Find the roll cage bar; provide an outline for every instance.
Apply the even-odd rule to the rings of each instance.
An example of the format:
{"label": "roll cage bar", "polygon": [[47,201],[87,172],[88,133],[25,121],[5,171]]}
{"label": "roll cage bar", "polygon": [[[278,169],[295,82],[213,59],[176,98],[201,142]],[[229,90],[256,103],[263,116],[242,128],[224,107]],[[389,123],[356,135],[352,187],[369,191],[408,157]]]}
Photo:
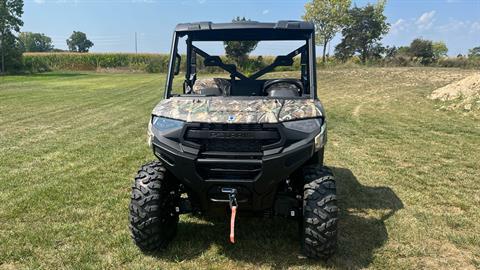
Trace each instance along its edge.
{"label": "roll cage bar", "polygon": [[[219,67],[228,72],[232,80],[238,78],[241,80],[254,80],[273,70],[279,66],[292,66],[294,61],[293,58],[300,54],[305,55],[307,48],[306,44],[300,47],[288,54],[283,56],[277,56],[273,63],[251,75],[247,76],[238,71],[235,65],[231,64],[225,64],[219,56],[212,56],[195,46],[191,44],[191,41],[187,41],[188,46],[192,49],[187,50],[187,71],[185,77],[185,85],[188,93],[190,92],[196,79],[196,56],[197,54],[204,58],[204,62],[205,66],[212,66]],[[302,69],[302,82],[305,83],[307,78],[306,57],[302,57],[301,61]]]}
{"label": "roll cage bar", "polygon": [[[197,58],[196,56],[199,55],[203,58],[205,66],[216,66],[228,72],[232,81],[236,78],[243,80],[256,80],[267,73],[272,71],[279,66],[292,66],[294,61],[293,58],[301,54],[301,80],[304,86],[304,93],[309,94],[313,99],[317,98],[316,87],[316,75],[315,38],[314,31],[307,39],[305,44],[286,55],[277,56],[273,63],[249,76],[247,76],[238,71],[235,65],[231,64],[225,64],[219,56],[212,56],[192,44],[192,39],[188,37],[186,41],[187,45],[187,61],[185,79],[183,87],[185,93],[189,93],[193,87],[196,80]],[[173,82],[173,78],[175,74],[175,63],[178,53],[178,45],[179,35],[175,30],[173,37],[167,76],[165,93],[164,98],[170,98]],[[238,40],[242,40],[240,37]]]}

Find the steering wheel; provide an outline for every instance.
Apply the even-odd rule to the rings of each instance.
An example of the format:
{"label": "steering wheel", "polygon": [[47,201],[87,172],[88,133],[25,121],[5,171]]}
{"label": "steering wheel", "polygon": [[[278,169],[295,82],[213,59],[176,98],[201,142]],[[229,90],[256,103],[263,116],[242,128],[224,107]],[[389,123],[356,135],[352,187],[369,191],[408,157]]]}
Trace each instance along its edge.
{"label": "steering wheel", "polygon": [[276,79],[268,81],[264,84],[263,90],[265,91],[270,88],[274,85],[282,83],[292,84],[296,86],[298,89],[299,90],[299,94],[303,93],[304,88],[302,83],[298,80],[294,79]]}

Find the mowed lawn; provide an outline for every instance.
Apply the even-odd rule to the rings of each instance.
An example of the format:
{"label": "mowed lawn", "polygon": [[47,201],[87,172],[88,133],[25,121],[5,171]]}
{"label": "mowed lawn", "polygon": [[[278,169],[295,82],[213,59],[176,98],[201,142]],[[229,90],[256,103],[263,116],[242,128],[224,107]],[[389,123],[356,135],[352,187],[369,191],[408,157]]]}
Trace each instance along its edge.
{"label": "mowed lawn", "polygon": [[146,129],[151,109],[162,98],[165,75],[140,74],[52,73],[38,75],[0,77],[0,269],[21,269],[26,268],[65,269],[167,269],[308,268],[386,268],[471,269],[480,268],[480,117],[478,112],[443,111],[440,103],[425,98],[431,91],[475,72],[466,70],[414,68],[319,70],[319,94],[327,110],[329,119],[329,139],[325,162],[333,168],[337,178],[341,215],[339,225],[339,251],[330,261],[322,262],[299,258],[299,245],[296,222],[282,219],[239,218],[237,225],[237,243],[231,246],[227,241],[227,225],[184,215],[181,219],[177,236],[165,252],[143,255],[131,241],[128,228],[128,207],[132,177],[140,165],[155,158],[146,144]]}

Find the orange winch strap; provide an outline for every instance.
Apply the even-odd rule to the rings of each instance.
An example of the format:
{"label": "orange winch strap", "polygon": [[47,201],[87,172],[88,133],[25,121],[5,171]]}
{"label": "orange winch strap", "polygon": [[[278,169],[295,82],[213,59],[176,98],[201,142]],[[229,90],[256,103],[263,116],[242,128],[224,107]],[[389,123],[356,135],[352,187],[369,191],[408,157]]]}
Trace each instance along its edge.
{"label": "orange winch strap", "polygon": [[235,243],[234,233],[235,219],[237,206],[232,206],[231,209],[231,216],[230,233],[230,241],[232,244]]}

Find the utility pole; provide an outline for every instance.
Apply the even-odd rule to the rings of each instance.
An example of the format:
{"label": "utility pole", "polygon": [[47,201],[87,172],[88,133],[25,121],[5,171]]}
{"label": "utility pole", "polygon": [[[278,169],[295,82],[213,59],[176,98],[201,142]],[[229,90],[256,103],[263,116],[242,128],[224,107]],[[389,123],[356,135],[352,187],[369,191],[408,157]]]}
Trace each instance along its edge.
{"label": "utility pole", "polygon": [[2,74],[2,76],[5,72],[5,62],[4,51],[3,32],[0,32],[0,43],[1,65],[1,70],[0,74]]}
{"label": "utility pole", "polygon": [[[6,31],[7,27],[5,24],[5,22],[3,22],[2,27],[0,30],[0,48],[1,60],[0,58],[1,64],[1,71],[0,75],[6,74],[5,73],[5,57],[4,48],[5,44],[4,39],[5,34],[3,33]],[[2,10],[8,14],[10,14],[9,13],[6,6],[6,1],[1,1],[2,6]]]}
{"label": "utility pole", "polygon": [[135,32],[135,53],[138,54],[138,50],[137,37],[137,32]]}

